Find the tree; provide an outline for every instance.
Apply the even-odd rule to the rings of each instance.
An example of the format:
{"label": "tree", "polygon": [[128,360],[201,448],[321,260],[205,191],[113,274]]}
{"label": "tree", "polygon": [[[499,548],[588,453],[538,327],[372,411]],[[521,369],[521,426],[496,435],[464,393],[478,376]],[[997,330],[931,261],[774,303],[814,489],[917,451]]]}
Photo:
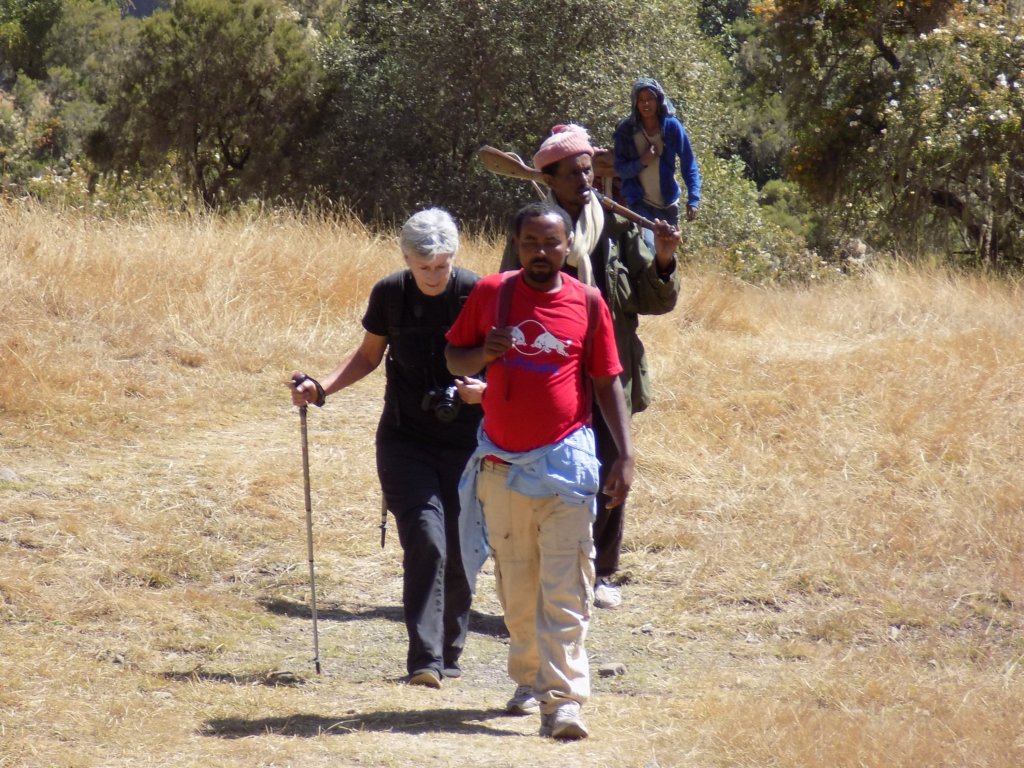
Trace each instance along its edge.
{"label": "tree", "polygon": [[61,16],[63,0],[0,0],[0,83],[5,79],[14,77],[20,72],[34,79],[39,79],[45,76],[43,61],[46,37],[50,29]]}
{"label": "tree", "polygon": [[178,0],[169,11],[159,11],[140,23],[138,43],[123,62],[119,91],[113,95],[103,128],[92,137],[89,154],[106,170],[119,171],[132,169],[153,172],[170,163],[202,201],[210,206],[251,194],[289,194],[295,177],[302,174],[301,149],[316,102],[319,71],[311,38],[284,6],[274,0]]}
{"label": "tree", "polygon": [[750,0],[701,0],[697,13],[701,29],[708,37],[716,39],[723,48],[727,55],[735,54],[740,44],[732,32],[735,22],[748,16],[750,12]]}
{"label": "tree", "polygon": [[598,88],[597,54],[611,42],[616,28],[610,5],[563,0],[547,4],[543,23],[536,23],[532,0],[496,3],[485,0],[364,0],[352,4],[347,20],[348,38],[336,41],[334,74],[337,84],[327,121],[331,128],[324,166],[338,168],[336,190],[366,214],[398,219],[414,208],[440,198],[464,213],[479,213],[474,204],[483,188],[487,198],[510,186],[482,172],[474,161],[475,151],[483,142],[530,153],[553,123],[570,120],[583,123],[594,115],[589,96]]}
{"label": "tree", "polygon": [[1024,264],[1024,194],[1022,73],[1024,69],[1024,24],[1013,3],[940,0],[917,3],[888,0],[855,3],[838,0],[763,1],[757,8],[770,27],[780,54],[779,75],[786,83],[785,98],[796,139],[786,171],[831,212],[833,227],[882,225],[876,233],[897,247],[916,250],[954,245],[947,238],[951,232],[964,240],[969,256],[993,264]]}
{"label": "tree", "polygon": [[731,103],[737,116],[731,126],[731,133],[719,151],[731,155],[738,155],[746,164],[746,173],[760,188],[783,175],[783,161],[792,143],[783,97],[784,85],[775,74],[774,59],[776,51],[764,25],[750,10],[747,0],[710,0],[702,7],[702,25],[714,31],[717,43],[728,55],[732,64],[733,86],[721,97]]}
{"label": "tree", "polygon": [[473,158],[480,144],[489,143],[529,157],[555,123],[571,121],[587,126],[596,142],[609,146],[615,121],[628,112],[630,86],[639,75],[655,75],[672,93],[696,141],[719,135],[724,111],[713,102],[725,83],[725,63],[699,33],[690,2],[627,0],[614,4],[567,0],[356,0],[350,6],[345,33],[325,44],[335,86],[325,124],[327,128],[319,165],[334,172],[332,188],[365,215],[399,219],[418,206],[441,202],[463,217],[502,217],[530,193],[520,185],[488,175]]}
{"label": "tree", "polygon": [[89,135],[99,127],[104,108],[114,87],[118,62],[122,59],[135,25],[131,20],[122,20],[115,0],[65,0],[62,15],[48,33],[44,55],[47,77],[42,86],[52,110],[52,118],[62,126],[64,142],[59,155],[70,159],[82,157],[84,143]]}
{"label": "tree", "polygon": [[920,39],[915,56],[918,62],[905,105],[889,105],[892,139],[880,148],[893,161],[895,170],[888,182],[889,208],[896,220],[914,218],[924,211],[936,211],[953,223],[970,255],[993,267],[1001,264],[1024,265],[1024,47],[1024,25],[1019,20],[1012,25],[964,19],[956,21]]}

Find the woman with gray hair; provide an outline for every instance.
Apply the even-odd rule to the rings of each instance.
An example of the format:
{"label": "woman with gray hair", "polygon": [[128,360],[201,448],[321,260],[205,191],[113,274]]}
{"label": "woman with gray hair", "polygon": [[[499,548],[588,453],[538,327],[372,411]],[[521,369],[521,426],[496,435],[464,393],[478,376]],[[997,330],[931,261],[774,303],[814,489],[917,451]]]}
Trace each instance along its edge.
{"label": "woman with gray hair", "polygon": [[292,400],[295,405],[323,405],[327,397],[359,381],[385,361],[386,379],[384,405],[376,435],[377,470],[387,508],[394,516],[403,553],[403,610],[409,640],[406,683],[438,688],[443,678],[461,676],[459,661],[467,635],[471,593],[461,559],[458,532],[458,482],[465,464],[476,445],[476,431],[482,414],[479,404],[483,383],[469,377],[456,379],[448,372],[444,355],[446,334],[479,276],[453,265],[460,240],[455,223],[447,212],[433,207],[414,214],[402,226],[399,243],[407,268],[375,283],[362,321],[364,340],[321,383],[299,372],[293,377]]}

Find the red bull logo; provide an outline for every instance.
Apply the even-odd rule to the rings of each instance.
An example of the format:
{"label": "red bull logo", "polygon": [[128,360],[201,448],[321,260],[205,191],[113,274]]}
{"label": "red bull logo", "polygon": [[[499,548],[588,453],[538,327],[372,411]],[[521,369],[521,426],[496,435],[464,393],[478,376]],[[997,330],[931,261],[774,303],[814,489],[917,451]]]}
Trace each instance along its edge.
{"label": "red bull logo", "polygon": [[569,357],[569,349],[572,344],[572,340],[561,340],[545,329],[543,325],[537,321],[530,319],[516,326],[512,329],[513,346],[521,355],[530,356],[548,353],[554,353],[565,357]]}

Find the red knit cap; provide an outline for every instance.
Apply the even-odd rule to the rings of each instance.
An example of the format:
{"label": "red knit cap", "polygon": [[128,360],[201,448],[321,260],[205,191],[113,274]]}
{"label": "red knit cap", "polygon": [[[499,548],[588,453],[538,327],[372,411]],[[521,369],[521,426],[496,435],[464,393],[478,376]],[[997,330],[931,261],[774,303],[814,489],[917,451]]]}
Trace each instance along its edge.
{"label": "red knit cap", "polygon": [[542,144],[533,157],[532,163],[536,169],[542,169],[547,166],[568,157],[583,153],[593,155],[595,151],[590,143],[588,131],[581,126],[573,124],[553,126],[551,134]]}

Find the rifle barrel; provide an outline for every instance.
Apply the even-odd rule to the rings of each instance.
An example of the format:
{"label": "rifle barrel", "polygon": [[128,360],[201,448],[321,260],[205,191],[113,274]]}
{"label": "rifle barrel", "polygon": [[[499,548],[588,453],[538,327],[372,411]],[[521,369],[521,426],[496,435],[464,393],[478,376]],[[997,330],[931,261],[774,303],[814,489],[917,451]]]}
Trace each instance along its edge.
{"label": "rifle barrel", "polygon": [[655,231],[655,223],[646,218],[626,207],[616,202],[602,193],[592,187],[591,190],[598,200],[605,208],[626,218],[640,226]]}

